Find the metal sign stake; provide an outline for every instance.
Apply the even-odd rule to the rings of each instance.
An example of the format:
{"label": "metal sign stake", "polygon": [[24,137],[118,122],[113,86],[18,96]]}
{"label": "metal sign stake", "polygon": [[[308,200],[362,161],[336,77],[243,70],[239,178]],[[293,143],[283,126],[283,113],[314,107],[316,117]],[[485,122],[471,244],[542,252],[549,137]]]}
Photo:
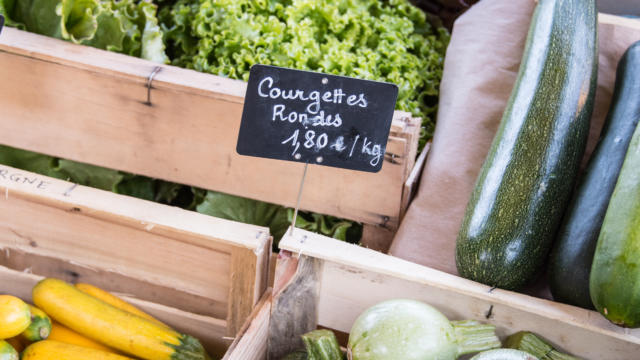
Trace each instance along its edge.
{"label": "metal sign stake", "polygon": [[308,166],[308,162],[305,163],[305,164],[303,173],[299,189],[295,210],[294,209],[294,214],[291,225],[290,236],[293,236],[293,232],[295,228],[296,221],[300,204],[302,194]]}

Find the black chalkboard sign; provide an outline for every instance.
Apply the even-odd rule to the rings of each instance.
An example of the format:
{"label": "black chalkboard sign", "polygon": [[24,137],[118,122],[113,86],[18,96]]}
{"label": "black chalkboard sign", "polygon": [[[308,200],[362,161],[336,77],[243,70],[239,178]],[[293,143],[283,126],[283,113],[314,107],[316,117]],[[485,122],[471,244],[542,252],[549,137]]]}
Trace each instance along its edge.
{"label": "black chalkboard sign", "polygon": [[238,154],[373,172],[381,170],[398,92],[397,86],[393,84],[255,64],[251,69],[245,100],[237,146]]}
{"label": "black chalkboard sign", "polygon": [[[0,32],[1,34],[4,23],[4,18],[1,14],[0,17]],[[0,0],[1,1],[3,0]]]}

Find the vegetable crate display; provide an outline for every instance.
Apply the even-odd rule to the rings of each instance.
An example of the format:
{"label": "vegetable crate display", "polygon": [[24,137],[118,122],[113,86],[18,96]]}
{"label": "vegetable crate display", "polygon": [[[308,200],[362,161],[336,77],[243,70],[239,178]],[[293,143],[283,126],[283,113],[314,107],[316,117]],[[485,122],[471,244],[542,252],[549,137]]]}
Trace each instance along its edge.
{"label": "vegetable crate display", "polygon": [[[74,44],[7,27],[0,38],[0,109],[0,132],[11,135],[2,138],[2,144],[54,156],[291,207],[295,205],[304,165],[279,161],[240,156],[235,151],[246,86],[244,82],[164,65],[132,57]],[[357,221],[370,225],[364,236],[376,229],[388,236],[398,227],[402,211],[406,208],[411,191],[405,184],[416,162],[421,120],[399,111],[395,113],[382,171],[378,173],[363,173],[313,165],[307,174],[305,188],[300,205],[302,209]]]}
{"label": "vegetable crate display", "polygon": [[31,302],[31,288],[44,277],[58,278],[72,283],[83,282],[120,294],[128,301],[179,331],[199,339],[212,357],[221,358],[234,337],[267,290],[269,260],[271,252],[271,238],[267,228],[237,223],[147,201],[86,187],[0,165],[0,251],[0,294],[10,294]]}
{"label": "vegetable crate display", "polygon": [[253,313],[251,324],[241,338],[237,338],[227,359],[267,359],[270,351],[272,360],[303,347],[299,336],[318,327],[331,329],[341,333],[348,333],[357,317],[368,308],[384,300],[403,298],[419,300],[431,305],[452,320],[470,319],[494,325],[501,340],[516,332],[526,330],[539,334],[567,353],[586,359],[626,360],[636,358],[640,345],[640,330],[630,330],[613,325],[596,312],[487,286],[357,246],[341,242],[312,233],[300,230],[291,237],[285,237],[280,244],[281,252],[278,261],[274,297]]}

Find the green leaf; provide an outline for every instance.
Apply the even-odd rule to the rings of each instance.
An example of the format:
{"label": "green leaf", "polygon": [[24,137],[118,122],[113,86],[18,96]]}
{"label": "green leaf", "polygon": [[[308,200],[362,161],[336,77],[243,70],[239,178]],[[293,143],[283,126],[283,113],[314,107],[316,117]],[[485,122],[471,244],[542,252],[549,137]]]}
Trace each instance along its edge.
{"label": "green leaf", "polygon": [[174,64],[180,66],[238,79],[247,80],[251,65],[258,63],[392,82],[399,86],[397,108],[423,118],[423,143],[433,134],[438,92],[449,34],[443,27],[436,28],[429,24],[424,13],[406,0],[381,1],[377,0],[261,0],[177,0],[171,5],[164,5],[159,14],[165,33],[165,39]]}
{"label": "green leaf", "polygon": [[[55,13],[59,17],[57,26],[60,27],[60,35],[47,33],[46,35],[58,37],[66,40],[70,40],[75,43],[80,43],[85,40],[93,38],[98,27],[97,16],[99,9],[99,4],[98,0],[63,0],[56,5]],[[37,20],[47,17],[48,12],[42,12],[37,14]],[[58,2],[54,0],[47,0],[50,2]]]}
{"label": "green leaf", "polygon": [[168,63],[163,40],[163,34],[156,17],[157,6],[148,1],[120,0],[0,0],[0,13],[4,14],[8,20],[6,25],[19,27],[29,31],[107,50],[124,53],[161,63]]}
{"label": "green leaf", "polygon": [[154,180],[146,177],[129,174],[125,174],[119,183],[116,184],[116,192],[120,194],[131,196],[142,199],[153,201],[156,197],[155,184]]}
{"label": "green leaf", "polygon": [[0,145],[0,163],[8,166],[13,167],[27,171],[53,177],[62,178],[54,169],[57,165],[57,158],[52,157],[24,150],[17,149],[2,145]]}
{"label": "green leaf", "polygon": [[71,182],[104,190],[117,192],[117,185],[123,180],[124,175],[118,171],[87,164],[80,163],[68,160],[61,159],[58,163],[58,167],[55,169],[59,175]]}
{"label": "green leaf", "polygon": [[198,212],[221,218],[240,222],[250,224],[269,227],[272,235],[277,239],[282,237],[289,225],[285,208],[281,206],[254,200],[216,192],[208,191],[204,200],[197,208]]}

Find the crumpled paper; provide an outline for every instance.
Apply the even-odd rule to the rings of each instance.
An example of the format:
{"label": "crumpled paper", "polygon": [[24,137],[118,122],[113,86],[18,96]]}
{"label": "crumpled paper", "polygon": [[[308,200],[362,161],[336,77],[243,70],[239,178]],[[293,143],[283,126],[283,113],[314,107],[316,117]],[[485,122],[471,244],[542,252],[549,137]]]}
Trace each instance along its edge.
{"label": "crumpled paper", "polygon": [[[457,274],[455,263],[455,242],[469,198],[502,116],[516,79],[532,15],[536,4],[536,0],[483,0],[471,8],[456,21],[447,53],[440,93],[438,120],[430,152],[423,171],[419,189],[388,252],[392,255],[450,273]],[[583,164],[587,161],[596,143],[610,104],[614,86],[616,68],[619,60],[629,46],[640,39],[640,21],[600,14],[599,25],[599,61],[598,84],[589,140]]]}

